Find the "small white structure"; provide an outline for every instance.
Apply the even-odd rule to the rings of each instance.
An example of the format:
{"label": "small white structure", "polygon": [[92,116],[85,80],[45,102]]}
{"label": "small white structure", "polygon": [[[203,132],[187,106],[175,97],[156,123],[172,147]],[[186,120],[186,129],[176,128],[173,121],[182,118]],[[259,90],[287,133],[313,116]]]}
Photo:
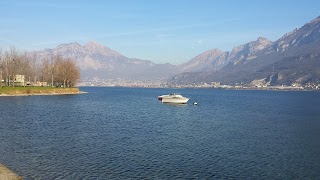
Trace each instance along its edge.
{"label": "small white structure", "polygon": [[17,85],[19,85],[24,86],[25,84],[25,75],[15,75],[14,83]]}

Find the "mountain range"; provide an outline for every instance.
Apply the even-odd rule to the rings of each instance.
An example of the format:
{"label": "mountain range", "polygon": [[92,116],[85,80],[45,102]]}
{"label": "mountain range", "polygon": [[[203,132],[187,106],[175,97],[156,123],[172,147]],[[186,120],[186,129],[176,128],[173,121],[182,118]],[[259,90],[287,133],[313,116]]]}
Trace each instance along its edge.
{"label": "mountain range", "polygon": [[147,60],[142,60],[134,58],[129,58],[95,41],[91,41],[83,45],[76,43],[64,44],[60,45],[53,49],[47,49],[40,51],[35,52],[40,59],[51,55],[60,55],[67,58],[71,58],[75,60],[80,69],[81,73],[81,80],[89,80],[95,78],[102,80],[116,81],[116,80],[139,81],[151,81],[163,80],[168,78],[175,74],[177,67],[168,63],[166,64],[156,64],[151,61]]}
{"label": "mountain range", "polygon": [[[253,84],[257,82],[263,85],[282,85],[280,84],[290,85],[294,83],[302,84],[311,83],[319,83],[320,81],[320,17],[318,17],[305,25],[286,34],[275,42],[272,42],[264,38],[259,38],[258,40],[236,47],[230,52],[222,52],[215,49],[210,53],[206,52],[200,55],[188,62],[194,65],[206,59],[208,69],[186,72],[174,76],[169,82],[171,84],[189,84],[203,82],[220,82],[224,84]],[[204,57],[200,59],[197,61],[197,57]]]}
{"label": "mountain range", "polygon": [[164,64],[156,64],[149,60],[142,60],[134,58],[129,58],[97,42],[91,41],[84,45],[76,43],[64,44],[60,45],[53,49],[47,49],[36,52],[40,58],[50,55],[57,54],[74,59],[80,68],[82,80],[89,80],[97,78],[101,80],[116,81],[120,80],[133,81],[149,81],[166,82],[170,85],[195,84],[204,82],[208,83],[213,82],[220,82],[224,84],[236,84],[238,83],[255,85],[255,83],[272,85],[300,83],[300,84],[320,82],[320,16],[305,25],[286,34],[279,39],[273,42],[265,38],[260,37],[256,40],[234,48],[230,51],[224,52],[218,49],[212,49],[200,54],[189,61],[180,65]]}

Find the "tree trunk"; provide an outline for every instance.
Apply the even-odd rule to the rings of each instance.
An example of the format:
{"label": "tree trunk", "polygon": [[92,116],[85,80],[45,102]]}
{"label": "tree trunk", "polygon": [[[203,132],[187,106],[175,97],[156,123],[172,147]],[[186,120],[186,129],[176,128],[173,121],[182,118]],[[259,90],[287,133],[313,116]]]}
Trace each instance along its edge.
{"label": "tree trunk", "polygon": [[15,86],[15,82],[14,84],[15,80],[15,76],[14,74],[12,79],[13,79],[12,83],[13,81],[12,85],[14,89]]}

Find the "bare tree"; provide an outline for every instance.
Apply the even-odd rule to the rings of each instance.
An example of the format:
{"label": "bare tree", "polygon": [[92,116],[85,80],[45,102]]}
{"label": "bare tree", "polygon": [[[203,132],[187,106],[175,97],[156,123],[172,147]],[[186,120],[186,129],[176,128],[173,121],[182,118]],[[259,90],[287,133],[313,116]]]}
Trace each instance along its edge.
{"label": "bare tree", "polygon": [[[30,62],[31,62],[27,53],[28,52],[24,52],[24,54],[21,54],[17,57],[19,57],[17,60],[16,64],[18,65],[16,70],[17,74],[19,74],[24,75],[25,79],[26,77],[30,77],[31,71],[31,66]],[[25,81],[23,85],[25,86]]]}
{"label": "bare tree", "polygon": [[33,52],[34,53],[28,54],[28,56],[30,68],[28,71],[28,73],[27,77],[29,77],[28,82],[31,83],[31,79],[35,79],[35,77],[39,76],[40,78],[41,71],[38,64],[37,58],[37,54]]}
{"label": "bare tree", "polygon": [[[40,79],[43,81],[47,81],[48,79],[49,65],[49,61],[48,57],[44,57],[46,58],[42,59],[41,64],[40,72],[41,76],[40,74]],[[36,83],[35,81],[34,84]]]}
{"label": "bare tree", "polygon": [[80,71],[78,67],[76,65],[75,61],[71,59],[69,59],[68,64],[69,69],[68,82],[68,87],[72,87],[76,86],[77,83],[80,78]]}
{"label": "bare tree", "polygon": [[5,78],[6,85],[9,86],[11,81],[11,77],[13,70],[12,66],[13,67],[12,63],[13,65],[12,58],[10,52],[6,51],[3,56],[3,63]]}
{"label": "bare tree", "polygon": [[43,82],[48,82],[53,88],[54,84],[65,87],[74,87],[79,79],[80,75],[79,69],[76,64],[72,59],[68,58],[64,58],[60,55],[47,55],[44,59],[38,60],[36,53],[30,53],[26,52],[22,53],[15,49],[16,48],[11,48],[10,50],[2,52],[0,48],[0,82],[4,75],[5,84],[9,86],[10,85],[15,86],[15,79],[17,74],[23,75],[26,80],[29,76],[29,83],[30,79],[34,79],[34,85],[36,82],[37,77]]}
{"label": "bare tree", "polygon": [[10,51],[10,58],[12,62],[12,70],[13,68],[12,75],[13,75],[12,78],[13,79],[12,83],[13,89],[15,86],[15,79],[17,67],[17,63],[18,64],[20,59],[19,58],[17,50],[15,48],[11,48]]}
{"label": "bare tree", "polygon": [[63,58],[58,54],[59,55],[55,55],[50,59],[52,59],[51,63],[51,67],[50,71],[51,75],[51,83],[53,88],[54,79],[56,81],[58,81],[59,77],[60,76],[56,76],[58,75],[58,70],[59,66],[62,66],[59,64],[63,63]]}

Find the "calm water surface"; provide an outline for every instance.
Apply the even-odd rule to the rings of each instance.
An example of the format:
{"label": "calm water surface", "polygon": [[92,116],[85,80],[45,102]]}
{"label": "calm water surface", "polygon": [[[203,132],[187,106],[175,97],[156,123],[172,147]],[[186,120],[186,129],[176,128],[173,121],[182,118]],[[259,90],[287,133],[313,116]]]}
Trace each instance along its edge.
{"label": "calm water surface", "polygon": [[[320,93],[312,92],[245,91],[236,91],[205,89],[157,89],[123,88],[81,88],[90,93],[81,95],[12,97],[0,97],[0,161],[25,179],[172,179],[320,179]],[[158,95],[177,92],[191,98],[189,104],[185,106],[175,106],[163,104],[156,99]],[[198,106],[191,105],[194,101],[198,102]]]}

